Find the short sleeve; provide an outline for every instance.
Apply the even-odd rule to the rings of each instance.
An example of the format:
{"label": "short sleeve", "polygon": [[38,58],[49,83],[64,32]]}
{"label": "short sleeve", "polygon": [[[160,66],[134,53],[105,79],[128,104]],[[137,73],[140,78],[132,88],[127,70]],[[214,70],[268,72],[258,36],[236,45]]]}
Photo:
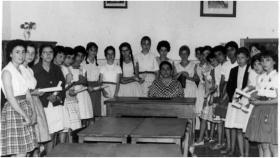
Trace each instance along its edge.
{"label": "short sleeve", "polygon": [[104,74],[104,67],[101,67],[100,70],[100,74]]}
{"label": "short sleeve", "polygon": [[116,71],[118,74],[122,73],[121,67],[119,66],[117,66]]}
{"label": "short sleeve", "polygon": [[155,56],[153,58],[153,66],[154,70],[152,71],[158,71],[159,70],[159,66]]}

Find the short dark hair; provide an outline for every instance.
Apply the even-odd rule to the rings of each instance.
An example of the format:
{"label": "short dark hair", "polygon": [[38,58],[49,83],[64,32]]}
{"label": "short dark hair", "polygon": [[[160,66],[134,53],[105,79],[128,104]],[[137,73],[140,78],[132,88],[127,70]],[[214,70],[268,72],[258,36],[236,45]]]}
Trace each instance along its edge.
{"label": "short dark hair", "polygon": [[236,56],[240,54],[244,54],[246,57],[250,58],[250,53],[248,49],[244,47],[242,47],[238,49],[236,53]]}
{"label": "short dark hair", "polygon": [[29,63],[28,66],[31,67],[34,65],[37,53],[38,53],[36,45],[31,41],[26,41],[26,50],[27,52],[27,48],[30,47],[34,48],[35,52],[35,57],[32,62]]}
{"label": "short dark hair", "polygon": [[144,36],[143,38],[142,36],[141,42],[142,44],[142,42],[148,40],[151,44],[151,38],[148,36]]}
{"label": "short dark hair", "polygon": [[207,61],[210,62],[212,61],[210,60],[216,58],[215,54],[213,53],[215,52],[211,52],[206,58]]}
{"label": "short dark hair", "polygon": [[237,52],[238,48],[238,44],[236,42],[232,41],[231,41],[227,43],[226,42],[225,49],[227,49],[229,47],[233,47]]}
{"label": "short dark hair", "polygon": [[222,54],[226,56],[226,50],[224,46],[221,45],[215,46],[212,50],[215,55],[215,52],[220,52],[218,51],[222,52]]}
{"label": "short dark hair", "polygon": [[164,61],[160,63],[159,68],[161,70],[163,65],[168,65],[172,71],[173,69],[172,64],[171,63],[167,61]]}
{"label": "short dark hair", "polygon": [[88,51],[91,47],[95,47],[98,51],[98,45],[97,44],[93,42],[89,42],[86,47],[86,51]]}
{"label": "short dark hair", "polygon": [[255,62],[257,61],[261,62],[261,54],[257,54],[253,56],[251,60],[251,68],[253,69]]}
{"label": "short dark hair", "polygon": [[105,58],[107,55],[109,50],[112,50],[114,53],[115,55],[115,48],[112,46],[107,46],[104,51]]}
{"label": "short dark hair", "polygon": [[86,50],[83,46],[79,45],[74,48],[74,53],[76,57],[79,52],[83,54],[83,56],[86,56]]}
{"label": "short dark hair", "polygon": [[206,51],[207,50],[211,52],[212,52],[212,47],[207,45],[202,48],[202,52]]}
{"label": "short dark hair", "polygon": [[159,53],[160,48],[163,47],[167,48],[168,53],[170,50],[170,45],[168,41],[164,40],[163,40],[159,42],[157,46],[157,50]]}
{"label": "short dark hair", "polygon": [[44,44],[40,46],[39,50],[40,56],[42,53],[43,49],[49,47],[54,51],[54,49],[52,45],[48,44]]}
{"label": "short dark hair", "polygon": [[195,53],[199,51],[201,54],[203,47],[198,47],[196,48],[195,49]]}
{"label": "short dark hair", "polygon": [[271,50],[267,50],[261,53],[261,58],[268,58],[269,57],[273,59],[275,63],[274,68],[275,69],[278,71],[278,54],[274,52]]}
{"label": "short dark hair", "polygon": [[74,54],[74,49],[70,47],[64,47],[65,56],[66,55],[74,55],[75,53]]}
{"label": "short dark hair", "polygon": [[12,41],[8,42],[6,49],[6,51],[9,55],[7,55],[7,61],[10,61],[11,60],[10,55],[12,52],[15,47],[20,46],[24,47],[25,51],[26,49],[26,42],[22,40],[18,39],[14,40],[10,40]]}
{"label": "short dark hair", "polygon": [[190,50],[188,46],[186,45],[184,45],[180,47],[179,52],[180,55],[180,52],[185,51],[187,51],[188,57],[190,54]]}
{"label": "short dark hair", "polygon": [[60,45],[58,45],[54,47],[54,57],[58,54],[62,54],[66,55],[65,52],[64,47]]}

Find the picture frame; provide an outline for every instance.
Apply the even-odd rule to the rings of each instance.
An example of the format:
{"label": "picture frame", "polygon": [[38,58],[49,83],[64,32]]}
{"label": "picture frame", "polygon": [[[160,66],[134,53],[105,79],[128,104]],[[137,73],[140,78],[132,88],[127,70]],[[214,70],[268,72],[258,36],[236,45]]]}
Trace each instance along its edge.
{"label": "picture frame", "polygon": [[123,0],[124,1],[115,1],[111,0],[113,1],[104,1],[104,8],[115,9],[127,9],[128,3],[127,5],[127,1]]}
{"label": "picture frame", "polygon": [[236,1],[201,1],[200,4],[200,16],[203,17],[236,17]]}

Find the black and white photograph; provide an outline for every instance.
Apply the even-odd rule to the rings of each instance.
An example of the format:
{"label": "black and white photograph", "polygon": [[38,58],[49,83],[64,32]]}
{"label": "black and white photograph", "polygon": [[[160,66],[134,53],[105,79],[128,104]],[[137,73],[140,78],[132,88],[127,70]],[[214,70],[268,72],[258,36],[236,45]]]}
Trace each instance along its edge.
{"label": "black and white photograph", "polygon": [[2,30],[2,49],[0,61],[1,78],[0,83],[1,92],[0,157],[7,157],[278,157],[278,105],[279,13],[280,2],[276,1],[172,1],[135,1],[131,0],[115,1],[94,0],[80,1],[45,0],[35,1],[13,1],[5,0],[1,2]]}

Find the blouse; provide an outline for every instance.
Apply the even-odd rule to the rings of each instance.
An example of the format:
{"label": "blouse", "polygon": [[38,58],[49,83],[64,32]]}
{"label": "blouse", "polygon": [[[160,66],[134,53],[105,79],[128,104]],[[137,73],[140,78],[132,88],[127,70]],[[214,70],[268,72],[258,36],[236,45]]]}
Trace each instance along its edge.
{"label": "blouse", "polygon": [[172,79],[168,85],[167,87],[166,85],[162,79],[157,79],[156,81],[155,79],[150,87],[148,94],[149,97],[156,97],[169,98],[180,97],[184,97],[184,91],[179,81],[175,80]]}

